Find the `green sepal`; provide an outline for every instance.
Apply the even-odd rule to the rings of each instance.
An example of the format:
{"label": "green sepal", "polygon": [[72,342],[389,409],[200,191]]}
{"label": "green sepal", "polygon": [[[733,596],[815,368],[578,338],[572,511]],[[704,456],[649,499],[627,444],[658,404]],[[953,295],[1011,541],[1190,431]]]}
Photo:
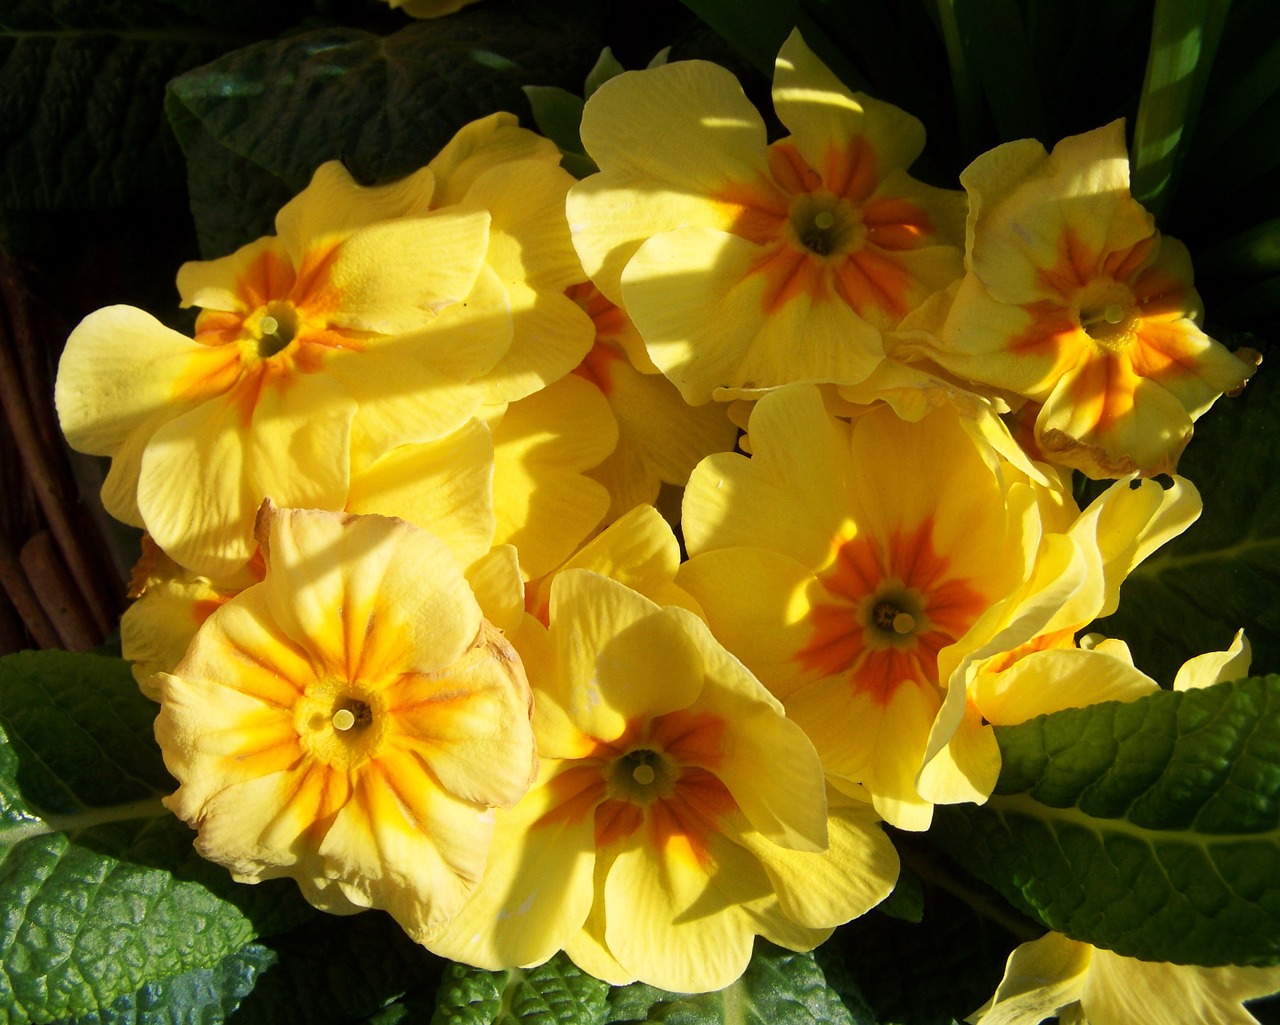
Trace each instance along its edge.
{"label": "green sepal", "polygon": [[1206,965],[1271,965],[1280,963],[1280,678],[1273,675],[1178,692],[1164,691],[1133,702],[1108,702],[1053,714],[995,731],[1004,764],[994,793],[985,805],[938,808],[932,833],[960,863],[1049,928],[1073,938],[1140,959]]}

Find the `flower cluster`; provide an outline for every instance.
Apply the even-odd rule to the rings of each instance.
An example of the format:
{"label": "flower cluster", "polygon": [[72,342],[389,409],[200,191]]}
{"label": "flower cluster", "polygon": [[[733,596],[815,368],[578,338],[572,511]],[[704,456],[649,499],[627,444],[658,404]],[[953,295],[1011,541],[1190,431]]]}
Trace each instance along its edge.
{"label": "flower cluster", "polygon": [[[779,54],[772,98],[787,136],[768,143],[764,121],[723,68],[687,61],[610,79],[587,102],[580,136],[600,171],[575,183],[555,147],[501,113],[465,126],[428,166],[396,183],[365,188],[331,162],[277,215],[276,234],[178,272],[183,305],[199,311],[189,337],[128,306],[94,312],[70,336],[57,380],[57,410],[73,446],[112,458],[102,497],[111,513],[147,532],[121,637],[142,689],[160,703],[155,735],[179,787],[167,804],[198,831],[197,848],[245,882],[292,875],[313,904],[336,913],[382,907],[428,949],[484,968],[536,965],[561,949],[596,977],[693,992],[726,986],[744,971],[755,936],[803,951],[883,899],[897,882],[898,858],[880,823],[923,831],[938,804],[985,801],[1001,767],[991,725],[1152,688],[1118,643],[1077,641],[1090,622],[1115,610],[1124,575],[1200,512],[1192,484],[1135,478],[1172,471],[1197,417],[1255,367],[1202,334],[1186,254],[1130,196],[1119,124],[1059,144],[1009,143],[974,161],[955,192],[915,181],[906,171],[924,147],[923,127],[906,112],[845,88],[793,34]],[[1084,510],[1071,497],[1070,468],[1117,480]],[[681,490],[686,558],[660,507],[673,514]]]}

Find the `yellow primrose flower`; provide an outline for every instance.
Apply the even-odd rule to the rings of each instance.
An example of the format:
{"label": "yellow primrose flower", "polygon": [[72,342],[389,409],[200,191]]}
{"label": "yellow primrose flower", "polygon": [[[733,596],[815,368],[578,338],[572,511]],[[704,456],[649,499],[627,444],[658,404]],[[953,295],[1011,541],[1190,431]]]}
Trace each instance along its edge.
{"label": "yellow primrose flower", "polygon": [[417,940],[426,942],[463,903],[483,870],[493,829],[493,807],[513,804],[528,788],[535,766],[528,686],[517,654],[485,619],[455,559],[435,536],[396,519],[276,508],[266,503],[258,523],[266,569],[264,581],[237,594],[209,616],[173,673],[158,675],[162,703],[155,730],[167,767],[181,785],[165,804],[199,831],[196,848],[246,882],[292,875],[309,901],[331,912],[383,907]]}
{"label": "yellow primrose flower", "polygon": [[[171,330],[140,310],[119,305],[92,313],[71,334],[59,368],[56,397],[62,427],[74,448],[114,457],[102,497],[112,515],[147,529],[166,552],[192,571],[213,578],[234,574],[252,554],[254,513],[265,496],[287,505],[340,508],[349,483],[348,446],[357,412],[409,436],[435,437],[454,429],[477,410],[481,398],[445,388],[451,374],[478,374],[495,363],[511,337],[509,322],[485,322],[483,331],[458,307],[477,281],[487,248],[489,216],[481,211],[428,213],[431,179],[424,171],[392,186],[362,190],[336,162],[321,166],[307,189],[279,211],[276,236],[261,239],[222,259],[183,266],[178,277],[185,304],[202,307],[193,340]],[[435,327],[442,333],[432,341],[450,350],[447,369],[432,368],[415,358],[424,345],[404,340]]]}
{"label": "yellow primrose flower", "polygon": [[616,984],[639,980],[674,991],[703,991],[725,987],[745,970],[756,934],[793,949],[811,949],[836,926],[868,910],[890,892],[897,876],[897,856],[867,802],[835,793],[828,804],[821,766],[809,740],[742,665],[714,641],[703,622],[685,609],[658,606],[626,586],[585,569],[560,572],[552,585],[549,630],[529,618],[516,636],[535,688],[535,725],[542,768],[534,788],[516,807],[498,812],[493,850],[480,887],[456,918],[429,945],[438,954],[488,968],[538,964],[562,948],[586,971]]}
{"label": "yellow primrose flower", "polygon": [[690,557],[675,580],[699,602],[716,636],[774,692],[814,741],[835,786],[846,780],[864,784],[884,818],[901,828],[927,829],[934,804],[985,800],[999,773],[999,750],[970,689],[982,668],[1006,653],[1066,642],[1095,616],[1111,612],[1122,576],[1154,547],[1195,519],[1199,497],[1182,483],[1167,493],[1152,481],[1134,493],[1124,481],[1084,517],[1051,479],[1028,476],[1022,462],[1005,459],[958,410],[942,405],[914,422],[903,421],[882,404],[847,424],[826,412],[816,388],[794,388],[766,396],[756,405],[749,428],[754,456],[712,455],[695,470],[686,493],[683,524]]}
{"label": "yellow primrose flower", "polygon": [[584,269],[606,297],[628,310],[654,362],[692,405],[705,403],[717,390],[771,388],[794,381],[860,382],[883,356],[882,333],[963,272],[959,244],[963,197],[918,183],[905,172],[924,147],[921,123],[891,105],[848,91],[793,32],[778,55],[773,88],[774,110],[791,135],[767,145],[765,124],[730,73],[713,64],[693,60],[620,75],[603,84],[586,103],[581,129],[583,144],[602,171],[572,187],[568,203],[569,220]]}
{"label": "yellow primrose flower", "polygon": [[934,340],[906,340],[894,353],[905,358],[923,355],[962,378],[1024,397],[1035,405],[1035,442],[1047,458],[1098,477],[1172,472],[1198,418],[1221,394],[1239,389],[1255,370],[1256,353],[1234,355],[1201,331],[1202,310],[1185,246],[1157,232],[1153,218],[1131,196],[1122,121],[1062,141],[1049,153],[1033,139],[1009,143],[980,156],[960,176],[970,198],[966,275]]}
{"label": "yellow primrose flower", "polygon": [[721,405],[689,406],[674,387],[651,362],[629,317],[588,282],[571,287],[567,294],[585,310],[595,325],[595,344],[574,372],[594,384],[609,402],[619,427],[616,449],[590,475],[610,489],[611,503],[605,520],[613,522],[630,509],[655,502],[663,483],[683,487],[697,462],[710,453],[732,449],[738,431]]}
{"label": "yellow primrose flower", "polygon": [[1280,967],[1207,967],[1151,962],[1131,958],[1050,932],[1041,938],[1018,946],[1008,958],[1005,975],[991,1000],[965,1020],[975,1025],[1037,1025],[1054,1015],[1064,1025],[1254,1025],[1258,1020],[1243,1007],[1241,1002],[1280,991]]}

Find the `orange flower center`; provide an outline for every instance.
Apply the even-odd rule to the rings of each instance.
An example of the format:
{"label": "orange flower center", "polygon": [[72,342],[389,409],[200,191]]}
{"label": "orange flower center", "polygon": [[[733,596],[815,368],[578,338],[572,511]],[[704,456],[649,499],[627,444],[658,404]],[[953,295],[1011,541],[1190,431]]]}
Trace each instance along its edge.
{"label": "orange flower center", "polygon": [[795,657],[804,668],[829,676],[847,674],[853,691],[869,695],[877,704],[887,704],[903,683],[938,686],[937,652],[963,635],[990,603],[972,581],[955,577],[948,559],[933,549],[933,522],[929,518],[914,529],[894,531],[885,544],[859,535],[841,544],[831,567],[820,579],[828,600],[815,603],[809,615],[812,630],[809,642]]}
{"label": "orange flower center", "polygon": [[556,799],[553,807],[538,824],[580,820],[587,815],[593,815],[595,847],[600,850],[625,840],[646,827],[651,845],[665,854],[677,854],[702,866],[707,860],[707,838],[719,830],[719,820],[738,805],[713,770],[720,760],[726,721],[715,715],[678,710],[649,720],[635,719],[615,741],[597,741],[593,751],[554,778],[550,784]]}

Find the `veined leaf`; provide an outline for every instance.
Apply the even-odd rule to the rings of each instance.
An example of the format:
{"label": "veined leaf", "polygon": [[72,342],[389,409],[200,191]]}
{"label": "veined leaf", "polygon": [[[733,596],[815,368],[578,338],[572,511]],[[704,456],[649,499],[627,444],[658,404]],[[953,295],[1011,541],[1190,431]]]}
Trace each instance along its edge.
{"label": "veined leaf", "polygon": [[984,806],[940,808],[934,831],[955,859],[1053,930],[1127,956],[1174,963],[1262,965],[1280,964],[1280,677],[1270,676],[1178,692],[1160,692],[1132,703],[1110,702],[1060,712],[995,731],[1004,761],[996,791]]}
{"label": "veined leaf", "polygon": [[492,972],[454,964],[446,970],[439,989],[438,1002],[430,1025],[495,1025],[499,1023],[520,1022],[524,1025],[598,1025],[605,1021],[606,1000],[610,989],[609,985],[584,973],[562,954],[535,968]]}
{"label": "veined leaf", "polygon": [[[203,860],[192,850],[192,833],[164,809],[159,798],[174,789],[150,733],[156,707],[140,694],[123,660],[50,651],[0,658],[0,962],[0,1023],[17,1025],[93,1014],[106,1015],[133,993],[142,1002],[181,975],[215,968],[260,933],[290,926],[311,913],[288,882],[252,887],[235,885],[224,870]],[[231,973],[222,980],[240,987],[244,973]],[[200,978],[213,985],[217,973]]]}

